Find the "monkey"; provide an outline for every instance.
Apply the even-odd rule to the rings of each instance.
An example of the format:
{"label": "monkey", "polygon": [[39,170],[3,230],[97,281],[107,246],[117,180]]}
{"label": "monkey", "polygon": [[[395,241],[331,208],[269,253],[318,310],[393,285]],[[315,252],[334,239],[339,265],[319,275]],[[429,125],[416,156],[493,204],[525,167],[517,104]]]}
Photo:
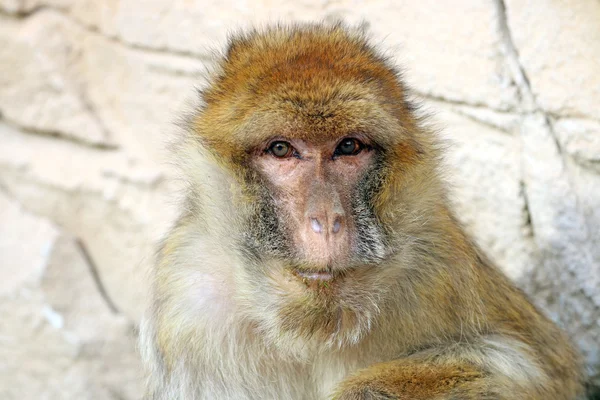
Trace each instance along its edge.
{"label": "monkey", "polygon": [[581,358],[565,334],[529,301],[490,260],[466,232],[453,213],[442,169],[442,145],[415,103],[397,68],[375,47],[364,32],[339,22],[272,26],[235,34],[200,94],[201,104],[184,121],[185,132],[174,141],[175,157],[187,182],[181,214],[161,245],[152,275],[152,294],[148,313],[141,326],[140,348],[148,373],[147,400],[257,399],[397,399],[442,400],[471,399],[568,400],[583,395]]}

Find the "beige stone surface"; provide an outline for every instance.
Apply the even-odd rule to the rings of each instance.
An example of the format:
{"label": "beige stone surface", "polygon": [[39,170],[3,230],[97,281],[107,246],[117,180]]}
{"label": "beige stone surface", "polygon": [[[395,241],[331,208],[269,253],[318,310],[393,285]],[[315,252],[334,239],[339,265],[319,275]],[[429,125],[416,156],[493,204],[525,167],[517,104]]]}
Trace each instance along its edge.
{"label": "beige stone surface", "polygon": [[51,135],[60,135],[91,143],[108,145],[108,134],[100,122],[91,111],[89,105],[74,83],[69,81],[62,64],[70,62],[72,58],[78,57],[77,52],[68,47],[58,29],[47,30],[43,24],[19,24],[11,18],[0,17],[0,58],[6,71],[0,76],[0,101],[4,119],[30,131],[39,131]]}
{"label": "beige stone surface", "polygon": [[583,116],[598,120],[599,116],[598,105],[600,101],[600,61],[598,55],[600,51],[600,3],[596,0],[539,0],[533,1],[507,0],[506,8],[510,30],[519,54],[519,59],[525,70],[532,90],[540,107],[548,112],[563,116]]}
{"label": "beige stone surface", "polygon": [[[107,299],[82,242],[63,232],[48,220],[28,214],[16,202],[1,194],[3,232],[0,248],[3,285],[0,294],[0,320],[0,399],[83,399],[137,398],[141,384],[141,370],[135,349],[134,330],[130,320],[116,311]],[[6,233],[6,225],[15,227]]]}
{"label": "beige stone surface", "polygon": [[600,3],[596,0],[508,0],[480,1],[334,0],[271,1],[153,0],[143,2],[129,0],[0,0],[0,399],[137,399],[142,385],[133,334],[143,311],[147,287],[145,277],[156,243],[175,216],[178,182],[169,168],[166,147],[178,116],[191,104],[215,49],[222,49],[229,31],[275,21],[343,20],[361,24],[403,69],[405,78],[451,150],[444,163],[461,218],[485,250],[531,297],[570,333],[585,355],[590,371],[600,386],[600,26]]}

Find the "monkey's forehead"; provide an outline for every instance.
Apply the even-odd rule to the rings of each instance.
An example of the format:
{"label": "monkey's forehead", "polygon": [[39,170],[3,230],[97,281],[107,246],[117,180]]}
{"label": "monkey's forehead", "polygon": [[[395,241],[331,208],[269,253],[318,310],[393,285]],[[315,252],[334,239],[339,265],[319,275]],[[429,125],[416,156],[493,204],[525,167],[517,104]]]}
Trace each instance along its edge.
{"label": "monkey's forehead", "polygon": [[[294,91],[312,94],[315,101],[325,101],[337,96],[354,97],[360,96],[360,91],[339,87],[345,84],[353,83],[362,85],[363,90],[369,88],[380,96],[390,98],[402,98],[402,89],[396,72],[378,52],[368,42],[367,38],[355,30],[350,30],[338,24],[329,26],[323,25],[299,25],[284,27],[274,27],[261,31],[253,31],[247,35],[232,38],[228,51],[220,63],[220,69],[205,96],[206,103],[221,100],[222,96],[235,93],[257,98],[277,92],[292,99],[298,96]],[[298,101],[311,100],[305,98]]]}
{"label": "monkey's forehead", "polygon": [[212,81],[203,93],[205,105],[194,121],[196,133],[220,151],[240,152],[240,143],[247,147],[257,145],[270,137],[283,135],[315,141],[326,140],[359,132],[368,136],[377,144],[388,145],[400,140],[403,132],[410,132],[415,122],[406,105],[404,91],[398,75],[360,33],[345,28],[339,24],[330,26],[318,25],[301,25],[289,27],[276,27],[234,38]]}

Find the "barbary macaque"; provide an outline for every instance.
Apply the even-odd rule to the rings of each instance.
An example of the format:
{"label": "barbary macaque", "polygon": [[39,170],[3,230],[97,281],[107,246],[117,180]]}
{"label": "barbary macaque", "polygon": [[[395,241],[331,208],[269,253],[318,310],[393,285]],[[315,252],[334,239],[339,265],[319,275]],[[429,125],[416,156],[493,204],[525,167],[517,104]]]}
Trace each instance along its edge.
{"label": "barbary macaque", "polygon": [[338,24],[306,24],[258,30],[234,37],[202,94],[202,105],[188,119],[186,132],[177,142],[176,156],[188,183],[182,214],[163,243],[153,275],[152,305],[142,327],[141,348],[149,371],[147,399],[156,400],[273,399],[412,399],[433,400],[467,399],[570,400],[582,395],[580,358],[564,334],[500,272],[466,234],[453,213],[440,174],[440,145],[417,112],[398,73],[360,32]]}

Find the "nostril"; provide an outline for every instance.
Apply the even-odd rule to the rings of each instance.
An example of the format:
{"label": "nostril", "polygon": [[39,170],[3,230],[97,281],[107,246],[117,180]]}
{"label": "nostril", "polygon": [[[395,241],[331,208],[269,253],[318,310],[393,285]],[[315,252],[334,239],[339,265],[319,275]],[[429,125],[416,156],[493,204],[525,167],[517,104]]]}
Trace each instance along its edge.
{"label": "nostril", "polygon": [[341,227],[341,222],[339,218],[337,219],[336,219],[333,225],[333,230],[332,228],[333,233],[338,233],[340,231]]}
{"label": "nostril", "polygon": [[321,233],[322,231],[322,226],[320,222],[315,218],[310,218],[311,226],[312,230],[317,233]]}

